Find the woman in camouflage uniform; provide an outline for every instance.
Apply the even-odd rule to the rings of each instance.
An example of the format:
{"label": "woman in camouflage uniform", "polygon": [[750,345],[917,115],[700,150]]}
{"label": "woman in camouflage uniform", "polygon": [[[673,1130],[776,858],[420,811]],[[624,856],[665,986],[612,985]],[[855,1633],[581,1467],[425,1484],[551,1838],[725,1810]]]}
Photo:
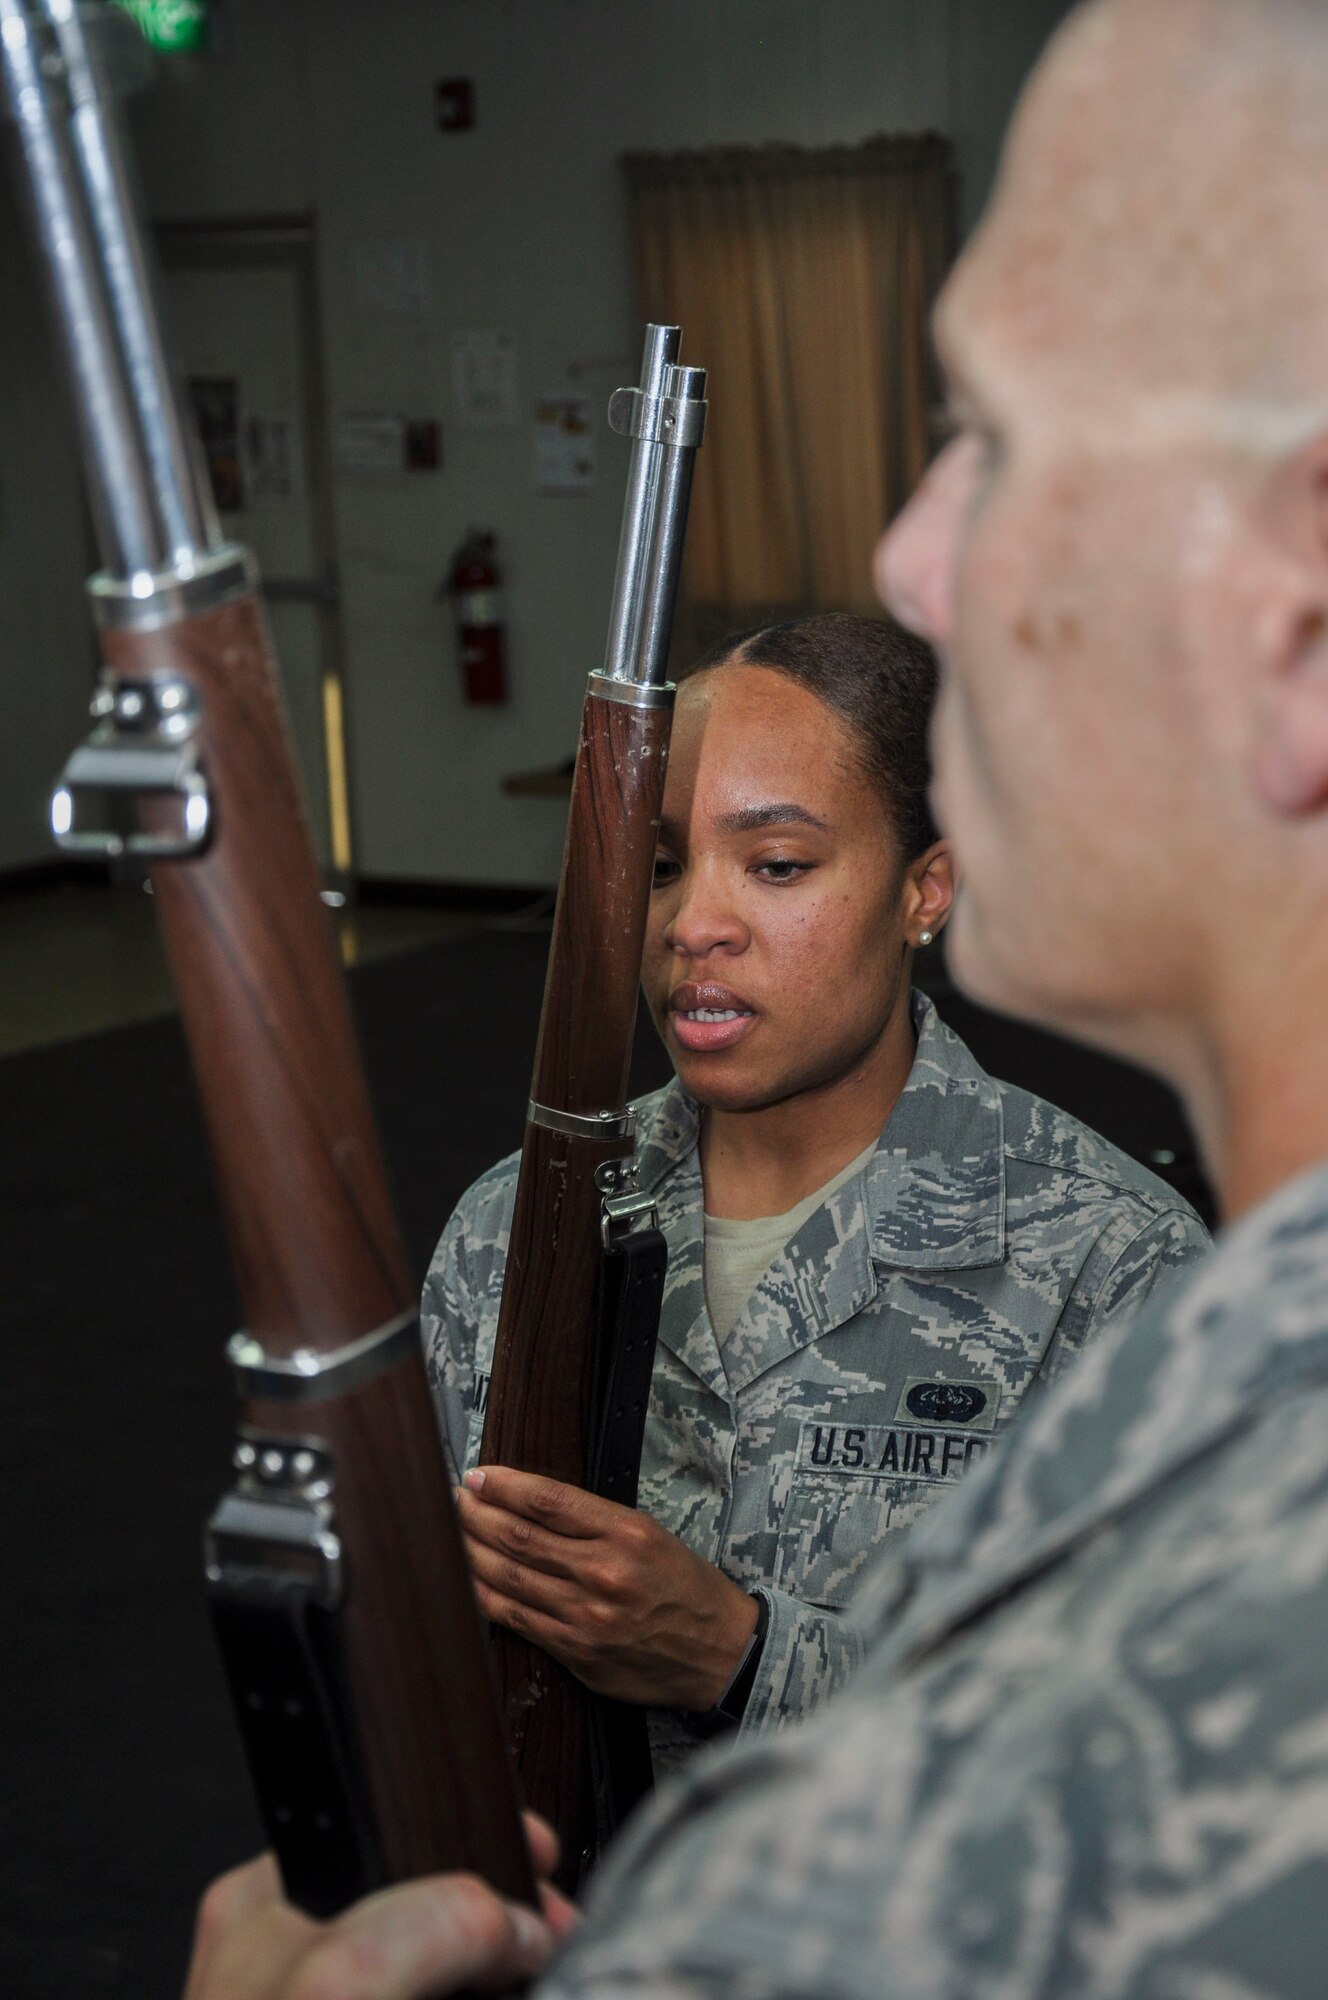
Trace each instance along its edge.
{"label": "woman in camouflage uniform", "polygon": [[423,1290],[425,1346],[483,1611],[542,1644],[596,1691],[649,1706],[657,1769],[727,1723],[748,1731],[810,1710],[853,1671],[861,1642],[844,1607],[870,1550],[915,1518],[993,1442],[1026,1392],[1055,1373],[1098,1328],[1205,1247],[1201,1224],[1170,1189],[1065,1113],[987,1075],[909,982],[913,954],[942,928],[954,894],[951,854],[928,813],[927,727],[936,685],[931,652],[899,626],[829,614],[768,627],[730,642],[691,671],[680,687],[643,974],[644,992],[678,1075],[638,1107],[640,1185],[655,1197],[670,1256],[637,1511],[503,1467],[475,1471],[516,1175],[514,1156],[469,1189],[445,1230]]}

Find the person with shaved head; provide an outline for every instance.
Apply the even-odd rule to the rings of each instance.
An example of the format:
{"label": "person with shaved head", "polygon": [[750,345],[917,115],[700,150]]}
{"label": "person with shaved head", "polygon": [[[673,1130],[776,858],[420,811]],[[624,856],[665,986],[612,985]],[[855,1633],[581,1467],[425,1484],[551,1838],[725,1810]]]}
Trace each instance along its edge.
{"label": "person with shaved head", "polygon": [[[971,995],[1150,1064],[1184,1092],[1225,1217],[1217,1250],[1180,1291],[1090,1352],[965,1483],[881,1560],[855,1602],[868,1656],[848,1689],[814,1721],[695,1765],[628,1831],[540,1990],[542,1996],[777,1996],[779,2000],[1321,2000],[1328,1893],[1328,7],[1320,0],[1100,0],[1072,16],[1025,94],[989,216],[948,283],[936,321],[959,430],[879,552],[886,601],[942,654],[935,805],[967,871],[950,938],[953,970]],[[552,1901],[544,1931],[465,1880],[414,1884],[320,1927],[284,1907],[266,1863],[219,1884],[205,1907],[190,2000],[419,1995],[532,1965],[571,1921]]]}

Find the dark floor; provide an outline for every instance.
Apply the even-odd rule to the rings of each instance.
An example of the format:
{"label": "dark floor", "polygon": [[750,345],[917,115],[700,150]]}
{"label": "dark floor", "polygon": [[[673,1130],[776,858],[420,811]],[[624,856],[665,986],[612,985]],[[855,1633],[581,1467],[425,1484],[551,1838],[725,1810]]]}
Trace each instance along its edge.
{"label": "dark floor", "polygon": [[[104,1993],[149,2000],[177,1992],[194,1900],[209,1875],[260,1843],[202,1608],[199,1558],[201,1525],[225,1482],[236,1404],[220,1353],[238,1317],[181,1035],[173,1015],[10,1056],[0,1063],[0,1265],[11,1277],[0,1303],[0,1396],[10,1417],[2,1565],[11,1596],[0,1644],[10,1730],[0,1813],[6,1895],[0,1917],[0,1993],[8,2000]],[[365,1054],[414,1267],[421,1271],[443,1220],[468,1181],[519,1141],[548,942],[542,935],[472,928],[455,940],[358,968],[350,978]],[[662,1056],[647,1048],[637,1087],[661,1080]]]}
{"label": "dark floor", "polygon": [[[91,871],[78,869],[66,875],[37,875],[27,886],[0,888],[0,1057],[172,1012],[174,1000],[151,899],[140,884],[114,888]],[[349,968],[473,928],[476,919],[436,905],[360,901],[336,913],[344,964]]]}
{"label": "dark floor", "polygon": [[[194,1900],[211,1872],[256,1848],[256,1824],[203,1614],[199,1581],[199,1529],[224,1482],[235,1406],[220,1352],[237,1314],[179,1027],[169,1013],[11,1055],[0,1062],[0,1255],[9,1280],[0,1301],[0,1385],[9,1422],[3,1563],[11,1599],[0,1642],[9,1731],[0,1816],[6,1895],[0,1918],[0,1993],[8,2000],[104,1994],[151,2000],[177,1994]],[[421,1270],[443,1220],[466,1183],[519,1139],[547,946],[543,935],[472,926],[446,940],[359,966],[350,976],[369,1071],[414,1267]],[[989,1066],[1066,1104],[1142,1156],[1186,1153],[1188,1142],[1171,1099],[1148,1081],[943,997],[943,1008]],[[641,1036],[636,1088],[659,1081],[665,1067],[646,1030]]]}

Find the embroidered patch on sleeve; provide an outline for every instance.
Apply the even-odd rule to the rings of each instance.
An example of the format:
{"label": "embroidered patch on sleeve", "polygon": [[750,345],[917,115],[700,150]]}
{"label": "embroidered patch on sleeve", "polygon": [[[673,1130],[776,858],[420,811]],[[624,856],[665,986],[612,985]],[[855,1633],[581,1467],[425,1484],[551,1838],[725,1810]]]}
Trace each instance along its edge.
{"label": "embroidered patch on sleeve", "polygon": [[914,1377],[905,1382],[895,1414],[896,1423],[962,1426],[965,1430],[989,1432],[994,1430],[1002,1386],[991,1380],[961,1381]]}

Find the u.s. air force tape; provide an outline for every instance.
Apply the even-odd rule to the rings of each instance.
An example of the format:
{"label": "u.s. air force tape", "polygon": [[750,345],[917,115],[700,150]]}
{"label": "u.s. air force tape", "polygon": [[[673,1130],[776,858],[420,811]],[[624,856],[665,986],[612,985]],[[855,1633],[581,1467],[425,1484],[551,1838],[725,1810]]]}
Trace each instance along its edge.
{"label": "u.s. air force tape", "polygon": [[810,1421],[801,1425],[796,1470],[802,1475],[906,1479],[936,1482],[956,1479],[989,1448],[992,1438],[971,1432],[937,1427],[899,1424],[859,1426]]}

